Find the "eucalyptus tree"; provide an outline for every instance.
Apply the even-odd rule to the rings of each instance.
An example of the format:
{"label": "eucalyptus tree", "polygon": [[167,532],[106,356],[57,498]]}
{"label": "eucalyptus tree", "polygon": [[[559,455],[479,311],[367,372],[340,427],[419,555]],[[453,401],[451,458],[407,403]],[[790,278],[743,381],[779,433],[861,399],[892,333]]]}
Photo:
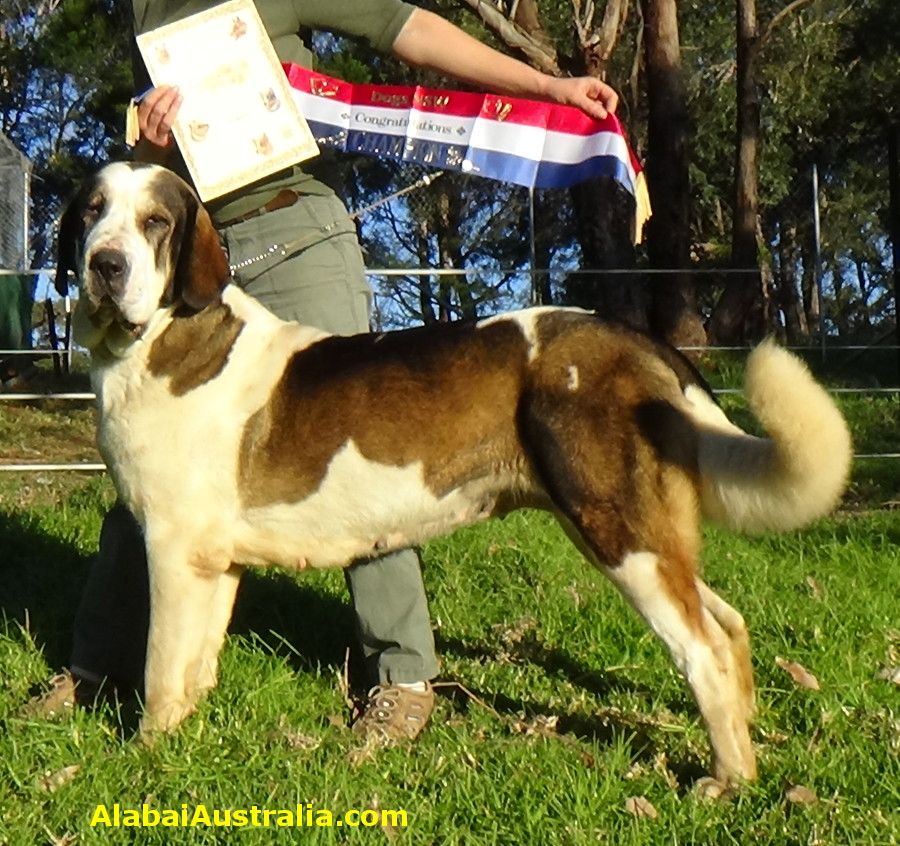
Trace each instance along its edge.
{"label": "eucalyptus tree", "polygon": [[49,258],[52,224],[60,204],[75,182],[98,163],[120,151],[125,104],[130,94],[130,69],[127,40],[127,23],[118,4],[104,0],[44,0],[28,3],[17,0],[0,0],[0,128],[33,163],[32,195],[34,200],[32,262],[39,267]]}

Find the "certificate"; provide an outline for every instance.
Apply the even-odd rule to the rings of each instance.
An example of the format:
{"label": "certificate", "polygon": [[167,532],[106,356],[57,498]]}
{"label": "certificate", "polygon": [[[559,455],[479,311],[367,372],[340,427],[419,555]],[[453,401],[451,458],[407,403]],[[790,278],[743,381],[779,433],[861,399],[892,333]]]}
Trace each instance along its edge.
{"label": "certificate", "polygon": [[173,132],[200,198],[205,202],[318,154],[317,144],[295,101],[284,72],[252,0],[230,0],[212,8],[137,36],[137,43],[154,85],[178,85],[183,100]]}

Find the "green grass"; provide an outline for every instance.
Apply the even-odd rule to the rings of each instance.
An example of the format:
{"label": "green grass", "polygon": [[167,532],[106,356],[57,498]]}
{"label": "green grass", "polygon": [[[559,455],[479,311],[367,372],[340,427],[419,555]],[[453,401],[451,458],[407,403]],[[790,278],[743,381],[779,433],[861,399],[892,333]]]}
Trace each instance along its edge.
{"label": "green grass", "polygon": [[[706,579],[745,614],[753,634],[760,709],[754,732],[760,759],[760,781],[732,803],[701,803],[689,790],[707,758],[706,740],[687,690],[658,643],[599,574],[586,567],[548,516],[526,512],[431,543],[422,553],[444,677],[457,685],[443,688],[433,724],[412,750],[389,750],[356,762],[342,694],[343,657],[352,626],[340,574],[257,574],[245,579],[224,657],[221,685],[177,733],[147,750],[130,738],[130,716],[107,707],[60,722],[27,721],[15,716],[33,684],[63,663],[72,615],[109,493],[105,481],[93,478],[59,504],[9,510],[1,519],[0,596],[5,616],[0,634],[0,720],[0,843],[26,846],[77,833],[80,843],[219,843],[223,830],[90,828],[97,804],[137,807],[148,798],[154,808],[293,808],[297,802],[334,812],[375,807],[408,811],[406,830],[323,828],[291,832],[249,827],[230,832],[241,843],[409,842],[418,844],[759,843],[888,844],[900,841],[900,723],[897,686],[877,675],[900,662],[898,619],[900,525],[893,511],[842,514],[803,533],[750,539],[710,530],[704,554]],[[777,656],[799,662],[819,678],[820,691],[798,687],[776,663]],[[631,796],[644,796],[658,811],[658,819],[636,818],[625,809]],[[800,783],[819,796],[814,804],[790,803],[784,790]],[[52,793],[41,780],[75,765],[81,769]]]}
{"label": "green grass", "polygon": [[[133,710],[79,711],[63,722],[27,721],[16,714],[37,684],[66,662],[73,617],[104,513],[114,496],[106,478],[74,473],[0,476],[0,845],[81,844],[345,843],[484,844],[797,844],[900,844],[900,687],[879,674],[900,665],[900,461],[859,461],[843,512],[802,532],[751,539],[708,528],[703,556],[705,579],[745,616],[752,632],[759,712],[753,732],[760,763],[760,780],[731,802],[703,803],[690,790],[709,758],[706,737],[687,689],[658,642],[599,574],[587,567],[548,516],[526,511],[431,543],[422,552],[444,682],[432,724],[412,749],[393,749],[358,761],[343,694],[344,657],[354,629],[341,573],[256,572],[245,578],[223,658],[220,685],[178,732],[145,749],[132,738]],[[288,809],[299,803],[342,815],[348,810],[404,809],[407,828],[106,828],[89,826],[98,804],[136,808],[146,801],[153,808]],[[0,407],[0,459],[51,460],[61,445],[73,456],[90,457],[90,411]],[[841,396],[860,452],[900,451],[896,399]],[[800,687],[776,662],[795,660],[818,678],[819,690]],[[645,797],[658,818],[636,817],[626,808],[630,797]],[[787,790],[797,784],[815,791],[816,802],[790,802]],[[740,400],[726,398],[730,410],[745,424]]]}

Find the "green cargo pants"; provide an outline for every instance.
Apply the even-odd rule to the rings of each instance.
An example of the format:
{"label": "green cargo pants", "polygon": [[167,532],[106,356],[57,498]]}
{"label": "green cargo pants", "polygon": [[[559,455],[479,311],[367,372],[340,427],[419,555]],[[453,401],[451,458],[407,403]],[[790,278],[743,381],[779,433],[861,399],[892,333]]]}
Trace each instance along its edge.
{"label": "green cargo pants", "polygon": [[[233,225],[221,231],[235,274],[235,282],[281,318],[303,322],[336,334],[351,334],[367,331],[371,294],[365,279],[362,257],[354,226],[337,197],[309,195],[300,198],[295,205]],[[93,561],[75,620],[71,671],[89,678],[107,677],[121,683],[141,687],[149,619],[149,593],[145,553],[138,525],[124,507],[116,506],[104,520],[98,555]],[[430,679],[439,671],[419,561],[414,550],[405,550],[376,559],[357,562],[346,571],[365,660],[372,683],[409,683]],[[285,257],[269,253],[271,245],[299,244],[298,251]]]}

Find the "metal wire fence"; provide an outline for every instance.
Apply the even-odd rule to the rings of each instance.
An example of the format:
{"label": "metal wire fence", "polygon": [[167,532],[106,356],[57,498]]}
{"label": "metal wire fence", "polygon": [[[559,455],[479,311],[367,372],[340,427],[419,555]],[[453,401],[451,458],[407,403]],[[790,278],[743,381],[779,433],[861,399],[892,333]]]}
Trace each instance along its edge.
{"label": "metal wire fence", "polygon": [[[549,294],[557,302],[579,274],[612,277],[620,284],[671,272],[629,268],[622,270],[587,270],[577,247],[561,246],[573,224],[564,196],[551,192],[536,192],[457,174],[443,174],[418,166],[392,170],[367,158],[350,164],[344,175],[344,198],[356,221],[370,269],[368,273],[373,292],[373,329],[387,330],[427,320],[488,315],[530,305]],[[74,351],[67,341],[71,302],[55,295],[52,268],[28,271],[29,263],[45,265],[55,234],[56,209],[29,210],[29,162],[0,134],[0,364],[13,357],[24,371],[40,359],[50,359],[56,376],[65,376],[72,364]],[[849,343],[841,325],[810,327],[811,344],[796,348],[811,358],[842,359],[858,387],[832,388],[835,393],[874,397],[900,396],[900,375],[896,369],[900,352],[890,333],[865,332],[874,343]],[[91,391],[67,388],[64,377],[38,390],[28,390],[29,381],[6,380],[0,371],[0,415],[5,403],[72,403],[74,408],[94,400]],[[697,284],[702,311],[735,273],[759,278],[759,271],[705,266],[702,257],[689,272]],[[4,462],[0,457],[0,472],[99,471],[104,466],[96,462]],[[794,283],[799,293],[806,268],[791,270],[783,257],[772,263],[774,274],[798,273]],[[900,453],[891,449],[859,453],[858,458],[897,459]],[[17,314],[20,332],[3,331],[2,315]],[[689,348],[692,353],[741,353],[743,348]],[[795,209],[807,203],[805,191],[798,189]],[[885,306],[889,323],[892,301]],[[722,387],[723,395],[739,389]],[[549,244],[555,248],[541,252]]]}
{"label": "metal wire fence", "polygon": [[32,278],[23,272],[29,267],[30,161],[0,132],[0,268],[7,268],[6,278],[0,279],[0,347],[7,346],[24,349],[31,345],[31,322]]}
{"label": "metal wire fence", "polygon": [[0,132],[0,267],[18,271],[25,270],[28,266],[30,195],[30,181],[31,165],[27,158]]}
{"label": "metal wire fence", "polygon": [[[824,347],[819,344],[791,348],[815,360],[822,356],[832,360],[841,357],[865,384],[859,387],[831,387],[832,393],[874,398],[895,397],[900,401],[900,380],[881,385],[872,373],[895,373],[891,363],[876,365],[862,363],[864,357],[896,358],[900,349],[893,343],[863,344],[847,344],[838,339],[829,339]],[[503,305],[523,306],[528,304],[535,283],[530,272],[495,269],[461,271],[457,270],[380,268],[369,270],[370,280],[376,293],[375,314],[385,310],[384,298],[393,301],[395,295],[391,289],[399,278],[414,286],[420,276],[439,276],[443,273],[459,275],[474,274],[479,272],[502,273],[507,277],[509,297]],[[15,402],[32,403],[71,403],[77,407],[90,403],[96,398],[90,390],[65,390],[51,386],[48,390],[30,391],[24,388],[0,391],[0,415],[5,403]],[[30,473],[64,471],[98,472],[106,469],[102,463],[87,461],[66,462],[62,461],[18,462],[0,460],[0,472]],[[49,333],[41,329],[33,349],[26,352],[29,357],[63,359],[70,362],[75,351],[51,342],[52,337],[61,338],[63,333]],[[684,351],[701,354],[732,353],[739,358],[750,347],[731,346],[727,347],[688,347]],[[858,451],[856,459],[900,460],[900,451]],[[31,271],[30,275],[38,279],[37,288],[48,287],[51,274],[47,271]],[[715,390],[720,394],[741,393],[739,388],[723,387]],[[64,320],[69,302],[61,302],[57,319]],[[0,359],[9,354],[23,355],[23,350],[0,349]],[[0,272],[0,286],[11,277]]]}

